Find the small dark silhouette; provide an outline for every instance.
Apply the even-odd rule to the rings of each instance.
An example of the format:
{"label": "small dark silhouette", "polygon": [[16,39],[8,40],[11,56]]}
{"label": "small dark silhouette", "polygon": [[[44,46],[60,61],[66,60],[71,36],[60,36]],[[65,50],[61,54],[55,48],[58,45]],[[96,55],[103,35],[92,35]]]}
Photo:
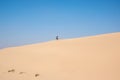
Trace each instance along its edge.
{"label": "small dark silhouette", "polygon": [[8,70],[8,72],[15,72],[15,69],[10,69],[12,70]]}
{"label": "small dark silhouette", "polygon": [[40,74],[35,74],[35,78],[36,77],[40,76]]}
{"label": "small dark silhouette", "polygon": [[59,36],[56,36],[56,40],[60,39],[59,38]]}

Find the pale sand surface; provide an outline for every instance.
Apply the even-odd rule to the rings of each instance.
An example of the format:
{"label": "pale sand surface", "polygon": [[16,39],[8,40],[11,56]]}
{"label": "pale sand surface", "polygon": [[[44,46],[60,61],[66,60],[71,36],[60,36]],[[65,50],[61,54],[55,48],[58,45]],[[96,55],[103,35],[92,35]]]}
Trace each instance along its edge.
{"label": "pale sand surface", "polygon": [[[44,43],[28,45],[10,48],[2,49],[0,51],[0,80],[120,80],[120,34],[119,32],[117,33],[107,34],[94,36],[81,38],[63,40],[53,41],[48,42]],[[12,72],[8,72],[8,70],[12,70],[13,69],[16,71]],[[35,77],[35,74],[39,74],[39,76]]]}

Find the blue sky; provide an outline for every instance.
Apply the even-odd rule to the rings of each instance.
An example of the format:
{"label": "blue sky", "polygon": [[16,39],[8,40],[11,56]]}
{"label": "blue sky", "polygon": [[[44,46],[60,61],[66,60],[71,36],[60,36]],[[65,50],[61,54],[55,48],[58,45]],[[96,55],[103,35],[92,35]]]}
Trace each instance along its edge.
{"label": "blue sky", "polygon": [[54,40],[56,35],[58,35],[62,38],[66,39],[67,38],[75,38],[94,35],[107,33],[120,32],[120,0],[0,0],[0,48],[12,46],[15,46],[28,44],[42,42],[53,40]]}

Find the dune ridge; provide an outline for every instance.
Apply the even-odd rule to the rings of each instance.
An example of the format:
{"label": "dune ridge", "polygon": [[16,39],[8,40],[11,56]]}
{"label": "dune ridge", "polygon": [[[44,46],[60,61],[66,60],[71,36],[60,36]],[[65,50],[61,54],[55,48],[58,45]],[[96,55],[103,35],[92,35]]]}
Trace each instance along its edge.
{"label": "dune ridge", "polygon": [[72,39],[53,41],[48,42],[22,46],[9,48],[1,49],[0,52],[0,80],[120,80],[120,32],[116,32],[118,33],[105,34],[87,37]]}

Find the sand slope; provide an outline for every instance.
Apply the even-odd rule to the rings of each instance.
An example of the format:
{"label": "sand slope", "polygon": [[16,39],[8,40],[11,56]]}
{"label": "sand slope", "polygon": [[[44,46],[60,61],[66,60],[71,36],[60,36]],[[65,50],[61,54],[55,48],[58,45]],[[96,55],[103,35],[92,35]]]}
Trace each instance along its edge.
{"label": "sand slope", "polygon": [[[113,33],[111,34],[107,34],[95,36],[81,38],[71,39],[66,40],[52,41],[44,43],[29,45],[17,47],[2,49],[0,51],[0,80],[120,80],[120,33]],[[16,70],[12,72],[8,72],[8,71],[13,69]],[[35,74],[40,74],[36,77]]]}

